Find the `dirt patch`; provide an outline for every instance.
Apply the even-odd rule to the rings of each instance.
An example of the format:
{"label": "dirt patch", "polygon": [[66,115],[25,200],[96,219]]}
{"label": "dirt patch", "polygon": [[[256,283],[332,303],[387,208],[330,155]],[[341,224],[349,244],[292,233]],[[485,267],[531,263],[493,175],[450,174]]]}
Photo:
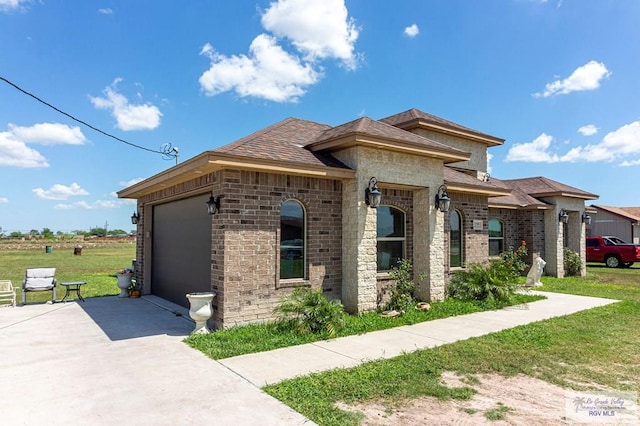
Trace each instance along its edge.
{"label": "dirt patch", "polygon": [[[410,401],[403,405],[390,407],[377,403],[362,404],[356,406],[338,405],[341,409],[352,412],[359,412],[365,415],[362,425],[400,425],[409,426],[430,424],[447,425],[479,425],[488,424],[496,426],[501,425],[565,425],[570,423],[562,419],[565,415],[565,389],[537,379],[522,375],[508,378],[496,375],[474,375],[477,380],[471,383],[451,372],[444,372],[441,377],[442,383],[449,387],[459,387],[466,386],[474,388],[477,392],[470,400],[456,400],[442,401],[432,397],[425,397]],[[488,420],[486,413],[503,413],[503,420]]]}

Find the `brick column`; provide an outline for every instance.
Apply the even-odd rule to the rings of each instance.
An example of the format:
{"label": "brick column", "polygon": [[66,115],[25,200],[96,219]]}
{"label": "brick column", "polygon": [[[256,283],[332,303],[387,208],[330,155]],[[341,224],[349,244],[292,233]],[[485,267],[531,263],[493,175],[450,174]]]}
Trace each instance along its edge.
{"label": "brick column", "polygon": [[558,216],[560,212],[560,208],[557,205],[555,209],[545,211],[545,252],[546,256],[545,260],[547,263],[545,267],[546,272],[550,275],[562,278],[564,275],[563,248],[564,231],[562,222],[560,222]]}

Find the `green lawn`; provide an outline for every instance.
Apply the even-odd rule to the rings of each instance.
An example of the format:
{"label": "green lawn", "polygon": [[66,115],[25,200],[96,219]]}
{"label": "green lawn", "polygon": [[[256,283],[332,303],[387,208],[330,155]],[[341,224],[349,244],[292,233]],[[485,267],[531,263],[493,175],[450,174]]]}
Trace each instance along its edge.
{"label": "green lawn", "polygon": [[[341,369],[285,381],[276,385],[266,386],[264,390],[317,423],[323,425],[358,425],[362,416],[341,410],[335,406],[335,402],[358,403],[374,401],[392,406],[400,402],[423,396],[432,396],[444,399],[469,399],[473,394],[474,374],[493,373],[509,376],[521,373],[562,386],[579,390],[594,389],[602,386],[620,390],[640,392],[640,334],[636,333],[640,326],[640,268],[614,269],[588,267],[588,277],[560,279],[543,277],[544,290],[621,299],[623,302],[507,330],[432,349],[419,351],[388,360],[372,362],[350,369]],[[457,372],[466,377],[468,385],[460,388],[447,388],[440,383],[440,375],[444,370]]]}
{"label": "green lawn", "polygon": [[[93,297],[120,294],[116,282],[115,273],[120,269],[131,266],[132,261],[135,257],[135,243],[129,242],[114,245],[108,248],[96,248],[84,247],[81,255],[73,255],[73,249],[55,249],[50,253],[46,253],[44,249],[32,250],[0,250],[0,279],[9,279],[17,289],[17,299],[21,302],[21,286],[27,268],[36,267],[55,267],[57,281],[86,281],[87,285],[82,287],[82,297]],[[27,292],[27,303],[44,302],[51,299],[51,292]],[[58,300],[64,296],[64,288],[58,285],[57,292]]]}
{"label": "green lawn", "polygon": [[[221,330],[208,334],[197,334],[189,336],[185,341],[191,346],[203,352],[213,359],[219,359],[251,353],[273,350],[279,348],[328,339],[328,335],[311,333],[302,335],[291,332],[287,333],[275,330],[267,324],[253,324]],[[452,299],[448,299],[444,301],[432,303],[430,311],[411,310],[399,317],[391,318],[385,318],[375,312],[366,313],[358,316],[347,315],[345,328],[339,331],[335,337],[353,335],[448,317],[487,310],[500,309],[502,305],[465,302]],[[543,298],[539,296],[518,294],[511,303],[516,304],[531,302]]]}

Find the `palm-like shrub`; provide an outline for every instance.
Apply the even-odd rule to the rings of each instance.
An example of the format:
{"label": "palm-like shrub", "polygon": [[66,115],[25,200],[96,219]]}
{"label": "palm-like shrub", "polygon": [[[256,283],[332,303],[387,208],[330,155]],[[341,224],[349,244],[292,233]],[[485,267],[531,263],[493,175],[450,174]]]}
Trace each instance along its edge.
{"label": "palm-like shrub", "polygon": [[329,299],[323,295],[321,290],[317,290],[306,288],[297,288],[273,310],[277,317],[275,322],[276,326],[283,330],[290,330],[298,334],[315,333],[325,333],[329,336],[334,336],[344,325],[344,309],[340,303]]}
{"label": "palm-like shrub", "polygon": [[506,265],[502,260],[493,260],[486,266],[477,263],[469,265],[468,270],[456,272],[450,281],[448,291],[450,296],[457,299],[467,301],[505,302],[509,301],[517,285],[517,281],[518,275],[510,265]]}

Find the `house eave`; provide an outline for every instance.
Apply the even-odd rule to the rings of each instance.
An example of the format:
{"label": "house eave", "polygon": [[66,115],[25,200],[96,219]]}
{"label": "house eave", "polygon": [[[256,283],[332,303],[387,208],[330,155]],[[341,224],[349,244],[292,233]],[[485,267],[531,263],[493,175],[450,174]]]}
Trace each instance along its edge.
{"label": "house eave", "polygon": [[578,194],[569,192],[555,191],[557,192],[539,193],[530,193],[530,195],[536,198],[549,197],[560,197],[575,198],[585,200],[598,200],[599,196],[592,194]]}
{"label": "house eave", "polygon": [[405,130],[409,130],[419,128],[460,137],[482,143],[488,146],[499,146],[504,144],[504,139],[491,136],[482,133],[459,129],[457,129],[425,121],[419,118],[418,118],[396,126]]}
{"label": "house eave", "polygon": [[456,183],[452,183],[445,180],[446,187],[448,192],[454,192],[485,196],[490,197],[511,195],[511,190],[507,189],[492,188],[488,188],[479,186],[468,185],[464,185]]}
{"label": "house eave", "polygon": [[463,151],[455,150],[451,150],[444,148],[441,150],[410,141],[387,138],[380,138],[370,135],[357,132],[328,140],[318,142],[308,145],[307,148],[314,152],[319,151],[331,152],[340,150],[355,146],[362,146],[414,155],[439,159],[445,163],[451,163],[463,161],[467,161],[471,158],[471,154]]}
{"label": "house eave", "polygon": [[281,174],[287,174],[328,179],[342,179],[355,177],[355,171],[350,169],[284,161],[252,158],[211,151],[207,151],[187,161],[122,190],[117,193],[119,198],[126,198],[137,199],[162,189],[194,179],[199,176],[225,169],[234,169]]}

